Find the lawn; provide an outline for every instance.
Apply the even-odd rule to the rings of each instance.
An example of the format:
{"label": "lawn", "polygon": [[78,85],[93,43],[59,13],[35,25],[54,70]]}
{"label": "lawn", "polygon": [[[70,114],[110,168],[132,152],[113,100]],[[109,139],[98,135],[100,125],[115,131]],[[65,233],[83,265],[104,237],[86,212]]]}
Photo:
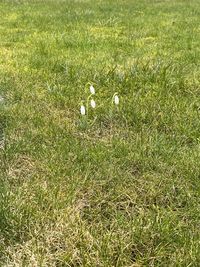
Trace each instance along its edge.
{"label": "lawn", "polygon": [[[140,267],[167,266],[200,267],[200,62],[200,0],[13,0],[1,0],[0,5],[0,223],[0,267]],[[119,105],[113,104],[113,97],[116,92],[119,97]],[[86,107],[86,115],[79,114],[81,104]],[[93,84],[96,94],[90,97],[89,88]],[[97,104],[93,110],[89,102],[93,98]]]}

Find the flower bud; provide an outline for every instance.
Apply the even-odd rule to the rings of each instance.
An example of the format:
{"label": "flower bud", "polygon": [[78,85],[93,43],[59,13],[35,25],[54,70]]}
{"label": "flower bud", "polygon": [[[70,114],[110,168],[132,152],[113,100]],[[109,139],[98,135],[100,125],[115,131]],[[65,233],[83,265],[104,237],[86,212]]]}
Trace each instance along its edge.
{"label": "flower bud", "polygon": [[119,103],[119,99],[118,95],[115,95],[114,98],[114,102],[117,106]]}
{"label": "flower bud", "polygon": [[95,93],[95,89],[92,84],[90,87],[90,92],[93,96]]}
{"label": "flower bud", "polygon": [[91,100],[90,104],[91,102],[91,107],[94,108],[96,107],[96,104],[94,100],[92,98]]}
{"label": "flower bud", "polygon": [[81,115],[85,115],[86,114],[86,110],[84,105],[81,105],[80,111]]}

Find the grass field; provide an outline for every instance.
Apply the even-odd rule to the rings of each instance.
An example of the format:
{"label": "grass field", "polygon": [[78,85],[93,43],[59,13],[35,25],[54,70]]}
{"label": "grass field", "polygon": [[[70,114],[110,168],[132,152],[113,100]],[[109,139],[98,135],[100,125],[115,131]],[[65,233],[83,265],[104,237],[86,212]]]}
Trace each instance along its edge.
{"label": "grass field", "polygon": [[[200,64],[200,0],[42,0],[0,0],[0,226],[0,267],[111,267],[174,266],[193,267],[200,266]],[[86,116],[80,116],[80,103],[89,97],[89,87],[91,83],[95,88],[96,109],[89,108]],[[110,103],[115,92],[119,93],[120,103],[117,107]]]}

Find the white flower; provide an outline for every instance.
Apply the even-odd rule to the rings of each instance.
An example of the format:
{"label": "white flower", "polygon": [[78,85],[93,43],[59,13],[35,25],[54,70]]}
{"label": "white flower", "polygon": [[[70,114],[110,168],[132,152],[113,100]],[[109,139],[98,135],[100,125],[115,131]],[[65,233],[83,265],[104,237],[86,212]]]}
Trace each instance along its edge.
{"label": "white flower", "polygon": [[3,103],[4,101],[4,97],[0,95],[0,103]]}
{"label": "white flower", "polygon": [[81,105],[80,111],[81,115],[85,115],[86,114],[86,110],[84,105]]}
{"label": "white flower", "polygon": [[119,103],[119,99],[118,95],[115,95],[114,98],[114,102],[117,106]]}
{"label": "white flower", "polygon": [[95,93],[95,89],[92,84],[90,87],[90,92],[93,96]]}
{"label": "white flower", "polygon": [[91,100],[90,104],[91,102],[91,107],[94,108],[96,107],[96,104],[94,100],[92,98]]}

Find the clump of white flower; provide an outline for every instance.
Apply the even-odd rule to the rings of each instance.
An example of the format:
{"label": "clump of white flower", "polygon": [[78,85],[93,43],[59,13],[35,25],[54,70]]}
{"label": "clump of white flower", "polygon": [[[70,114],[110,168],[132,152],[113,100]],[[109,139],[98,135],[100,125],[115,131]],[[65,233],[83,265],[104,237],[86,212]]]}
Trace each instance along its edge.
{"label": "clump of white flower", "polygon": [[[94,112],[91,113],[91,117],[90,114],[90,110],[92,109],[96,109],[97,105],[96,104],[96,95],[94,86],[90,84],[88,85],[87,83],[87,86],[85,88],[85,93],[87,94],[87,98],[86,99],[81,101],[80,106],[80,115],[86,118],[82,118],[81,121],[82,126],[87,127],[88,125],[92,126],[96,120],[98,116],[94,116]],[[112,96],[110,109],[108,112],[110,113],[110,117],[113,118],[114,118],[114,114],[115,110],[117,113],[119,110],[119,108],[118,107],[114,108],[114,106],[118,106],[119,105],[121,100],[120,99],[119,95],[116,91]],[[89,88],[89,90],[88,91],[88,86]],[[93,122],[92,120],[93,118]]]}

